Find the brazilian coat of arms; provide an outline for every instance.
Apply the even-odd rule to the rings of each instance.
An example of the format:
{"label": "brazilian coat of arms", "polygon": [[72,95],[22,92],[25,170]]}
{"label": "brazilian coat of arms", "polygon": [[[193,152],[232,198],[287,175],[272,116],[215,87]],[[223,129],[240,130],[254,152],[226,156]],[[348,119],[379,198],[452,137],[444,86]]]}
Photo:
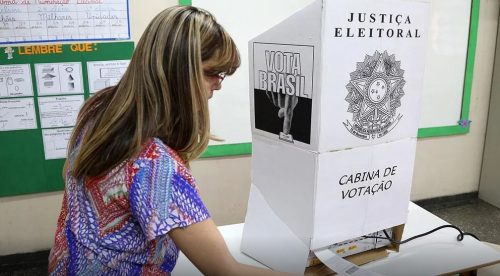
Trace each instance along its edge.
{"label": "brazilian coat of arms", "polygon": [[349,104],[348,112],[352,113],[352,122],[348,120],[343,123],[347,130],[354,135],[359,138],[367,140],[376,139],[382,137],[388,133],[396,126],[404,115],[397,113],[397,108],[401,106],[401,99],[404,95],[403,87],[405,83],[403,76],[405,71],[400,68],[400,61],[396,61],[395,56],[388,54],[386,50],[382,53],[375,51],[374,56],[366,55],[363,62],[357,62],[356,70],[350,74],[350,80],[346,87],[349,93],[345,99]]}

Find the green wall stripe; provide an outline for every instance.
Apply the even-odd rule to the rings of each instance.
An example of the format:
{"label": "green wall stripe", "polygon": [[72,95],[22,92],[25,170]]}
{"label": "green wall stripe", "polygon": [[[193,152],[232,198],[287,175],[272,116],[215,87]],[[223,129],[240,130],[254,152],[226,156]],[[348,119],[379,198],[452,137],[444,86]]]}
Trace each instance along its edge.
{"label": "green wall stripe", "polygon": [[465,127],[462,127],[458,125],[456,126],[434,127],[426,128],[422,128],[418,130],[418,138],[426,138],[431,137],[446,136],[464,134],[468,133],[470,128],[469,126]]}
{"label": "green wall stripe", "polygon": [[190,0],[179,0],[179,5],[192,5],[192,1]]}
{"label": "green wall stripe", "polygon": [[206,150],[201,157],[203,158],[214,157],[229,156],[242,155],[251,154],[252,150],[252,148],[251,143],[241,143],[237,144],[229,144],[225,145],[209,146]]}
{"label": "green wall stripe", "polygon": [[470,103],[471,93],[472,89],[473,75],[476,48],[478,27],[479,15],[480,0],[472,0],[472,7],[469,33],[470,31],[468,50],[467,58],[466,71],[464,85],[464,93],[463,97],[461,119],[469,119]]}

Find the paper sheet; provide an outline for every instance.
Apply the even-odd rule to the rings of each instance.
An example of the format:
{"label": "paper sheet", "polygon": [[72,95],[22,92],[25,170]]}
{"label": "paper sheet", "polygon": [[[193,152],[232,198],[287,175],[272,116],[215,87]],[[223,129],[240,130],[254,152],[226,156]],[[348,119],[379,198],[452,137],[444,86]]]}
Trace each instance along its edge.
{"label": "paper sheet", "polygon": [[112,60],[110,61],[96,61],[87,63],[88,81],[89,83],[90,93],[94,93],[104,88],[115,85],[118,83],[125,72],[131,60]]}
{"label": "paper sheet", "polygon": [[51,63],[35,64],[36,76],[38,87],[38,94],[41,95],[68,94],[78,94],[83,93],[82,77],[81,62],[68,62],[66,63]]}
{"label": "paper sheet", "polygon": [[319,249],[314,251],[315,254],[322,263],[334,271],[341,276],[383,276],[380,274],[366,270],[348,261],[337,255],[327,248]]}
{"label": "paper sheet", "polygon": [[44,150],[46,160],[51,159],[61,159],[66,158],[67,152],[67,146],[72,132],[72,128],[60,128],[56,129],[43,129],[42,131]]}
{"label": "paper sheet", "polygon": [[20,130],[29,129],[33,129],[37,128],[35,112],[34,106],[34,102],[33,98],[20,98],[18,99],[0,99],[0,131]]}
{"label": "paper sheet", "polygon": [[15,65],[0,65],[0,98],[7,97],[16,97],[33,96],[33,89],[31,79],[30,64],[17,64]]}
{"label": "paper sheet", "polygon": [[40,116],[41,120],[41,127],[44,128],[59,127],[63,127],[74,126],[79,111],[84,102],[84,98],[83,95],[76,95],[72,96],[43,97],[38,98]]}
{"label": "paper sheet", "polygon": [[2,23],[0,35],[0,43],[5,43],[51,41],[76,40],[117,39],[126,39],[130,38],[128,9],[128,0],[122,0],[76,1],[78,0],[56,1],[17,0],[19,1],[1,1],[1,5],[0,14]]}

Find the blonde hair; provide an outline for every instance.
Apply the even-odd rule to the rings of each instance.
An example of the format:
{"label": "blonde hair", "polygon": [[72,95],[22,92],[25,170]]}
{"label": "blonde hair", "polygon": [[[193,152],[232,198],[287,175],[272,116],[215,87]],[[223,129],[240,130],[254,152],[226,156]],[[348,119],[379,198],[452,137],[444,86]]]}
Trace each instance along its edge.
{"label": "blonde hair", "polygon": [[[96,94],[85,103],[80,113],[68,147],[68,153],[73,152],[77,143],[81,138],[79,151],[73,159],[70,173],[77,178],[102,175],[125,160],[139,153],[144,143],[157,136],[167,145],[176,151],[186,163],[198,157],[207,147],[210,136],[210,126],[208,104],[208,95],[203,82],[204,75],[202,63],[213,73],[224,72],[230,76],[240,65],[239,53],[232,39],[209,12],[192,6],[176,6],[164,10],[151,21],[138,43],[128,68],[121,80],[116,86],[106,88]],[[68,168],[69,157],[64,168]]]}

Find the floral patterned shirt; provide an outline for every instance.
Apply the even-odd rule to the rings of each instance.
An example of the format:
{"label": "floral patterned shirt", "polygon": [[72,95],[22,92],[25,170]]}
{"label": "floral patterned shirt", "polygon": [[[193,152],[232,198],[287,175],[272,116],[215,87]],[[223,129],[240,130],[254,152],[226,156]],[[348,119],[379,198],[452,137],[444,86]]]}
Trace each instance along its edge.
{"label": "floral patterned shirt", "polygon": [[[178,255],[178,249],[168,234],[170,230],[206,220],[210,216],[199,196],[194,179],[176,152],[168,147],[159,139],[155,138],[150,141],[135,160],[128,161],[115,168],[103,177],[90,179],[83,181],[67,175],[62,208],[58,222],[54,245],[49,256],[49,275],[169,275],[175,266]],[[70,164],[79,148],[78,143],[70,158]]]}

